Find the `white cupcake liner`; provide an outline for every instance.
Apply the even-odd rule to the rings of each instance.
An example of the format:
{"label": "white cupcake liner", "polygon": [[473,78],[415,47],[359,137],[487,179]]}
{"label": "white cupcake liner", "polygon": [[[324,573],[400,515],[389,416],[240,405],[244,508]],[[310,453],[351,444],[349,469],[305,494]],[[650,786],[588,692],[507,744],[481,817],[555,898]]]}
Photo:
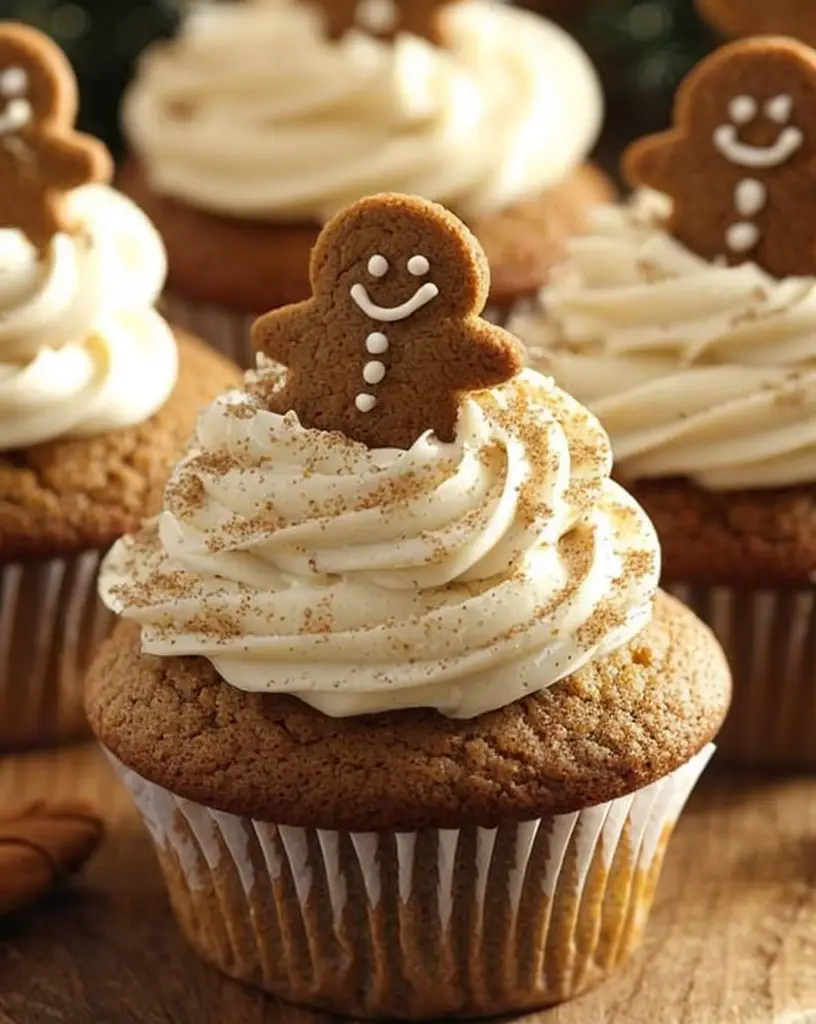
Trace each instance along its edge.
{"label": "white cupcake liner", "polygon": [[684,584],[673,584],[663,588],[685,603],[711,628],[724,649],[734,676],[733,704],[718,740],[718,764],[724,763],[779,768],[804,768],[816,770],[816,746],[811,725],[816,718],[816,587],[773,590]]}
{"label": "white cupcake liner", "polygon": [[413,832],[353,833],[280,826],[222,813],[174,795],[111,758],[136,803],[154,840],[175,913],[189,940],[203,957],[228,974],[292,1002],[352,1015],[417,1019],[446,1015],[475,1016],[514,1012],[561,1001],[600,979],[626,958],[643,932],[670,832],[714,749],[710,745],[674,773],[631,795],[574,813],[488,829],[479,827]]}
{"label": "white cupcake liner", "polygon": [[0,569],[0,748],[21,748],[71,740],[89,734],[83,708],[84,674],[98,647],[113,625],[113,617],[98,600],[96,583],[103,552],[91,551],[71,557],[6,563]]}
{"label": "white cupcake liner", "polygon": [[173,326],[199,337],[236,362],[243,369],[253,369],[256,363],[255,352],[251,343],[251,327],[259,314],[239,314],[217,306],[193,302],[167,293],[161,300],[161,312]]}

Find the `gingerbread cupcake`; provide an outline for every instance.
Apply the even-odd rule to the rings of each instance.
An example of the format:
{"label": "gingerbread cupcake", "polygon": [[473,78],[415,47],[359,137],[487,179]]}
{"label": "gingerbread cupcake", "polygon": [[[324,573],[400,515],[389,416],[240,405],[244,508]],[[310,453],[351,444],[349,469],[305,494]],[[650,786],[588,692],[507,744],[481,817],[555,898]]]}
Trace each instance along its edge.
{"label": "gingerbread cupcake", "polygon": [[493,0],[452,3],[393,0],[330,3],[325,0],[252,0],[239,4],[206,5],[191,15],[178,40],[149,50],[124,106],[124,122],[134,155],[121,184],[150,214],[169,250],[170,314],[249,366],[254,358],[248,339],[252,320],[261,310],[307,299],[309,254],[323,223],[342,207],[368,193],[389,190],[418,194],[444,203],[469,221],[489,254],[493,280],[491,304],[498,309],[534,295],[563,251],[562,240],[585,225],[588,209],[611,196],[607,180],[585,161],[601,122],[601,95],[594,71],[578,45],[553,24]]}
{"label": "gingerbread cupcake", "polygon": [[164,477],[194,427],[197,409],[239,376],[231,366],[191,336],[175,335],[153,307],[163,283],[166,260],[160,239],[145,216],[129,200],[109,189],[110,158],[100,143],[75,132],[76,86],[66,59],[52,43],[30,28],[6,22],[0,25],[0,596],[0,748],[73,738],[86,729],[82,707],[82,674],[111,620],[96,598],[96,574],[100,558],[115,539],[158,509]]}
{"label": "gingerbread cupcake", "polygon": [[114,547],[102,572],[102,599],[124,618],[89,675],[87,700],[91,722],[146,818],[180,924],[196,949],[224,972],[292,1001],[356,1016],[418,1019],[503,1014],[561,1001],[598,981],[625,959],[641,936],[673,825],[709,754],[729,700],[728,668],[711,633],[677,602],[656,592],[660,555],[652,525],[635,501],[611,479],[609,442],[595,418],[545,377],[524,370],[517,339],[480,318],[489,290],[488,262],[462,223],[438,205],[411,197],[384,194],[360,201],[326,225],[311,261],[313,298],[260,318],[253,339],[266,358],[245,389],[219,398],[201,420],[196,440],[171,477],[159,520]]}
{"label": "gingerbread cupcake", "polygon": [[624,160],[624,170],[638,190],[628,204],[598,213],[594,233],[571,244],[572,256],[544,296],[545,311],[513,325],[530,347],[533,365],[549,373],[594,411],[610,433],[620,477],[644,505],[658,527],[664,550],[664,583],[711,624],[730,657],[736,684],[735,706],[720,743],[721,756],[745,763],[816,768],[816,753],[808,724],[816,711],[816,485],[816,246],[813,239],[812,169],[816,155],[816,127],[809,124],[816,101],[816,53],[791,39],[760,38],[723,47],[689,75],[678,96],[673,129],[635,144]]}

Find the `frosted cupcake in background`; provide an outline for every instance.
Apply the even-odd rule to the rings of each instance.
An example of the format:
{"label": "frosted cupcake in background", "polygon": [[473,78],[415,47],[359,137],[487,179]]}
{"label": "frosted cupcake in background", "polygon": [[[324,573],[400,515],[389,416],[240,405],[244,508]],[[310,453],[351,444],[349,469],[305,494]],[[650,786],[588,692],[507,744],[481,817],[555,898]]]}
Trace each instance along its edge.
{"label": "frosted cupcake in background", "polygon": [[133,154],[121,184],[148,211],[169,249],[170,314],[249,365],[253,357],[248,342],[251,314],[307,298],[309,254],[323,223],[339,209],[366,194],[386,190],[417,194],[445,203],[468,221],[487,251],[492,271],[491,305],[499,309],[534,295],[563,251],[564,239],[584,226],[590,207],[611,197],[607,179],[585,161],[601,127],[601,89],[587,57],[564,31],[537,16],[490,0],[429,4],[385,1],[375,22],[371,3],[337,5],[323,0],[249,0],[239,4],[207,4],[192,12],[178,40],[149,49],[125,103],[122,116]]}
{"label": "frosted cupcake in background", "polygon": [[678,96],[674,130],[636,144],[623,162],[629,177],[640,188],[629,203],[597,212],[593,233],[570,244],[571,256],[543,297],[546,312],[518,319],[513,326],[528,345],[533,363],[593,409],[611,436],[619,475],[653,517],[663,544],[665,585],[710,623],[728,652],[735,678],[735,705],[720,742],[721,757],[746,763],[816,767],[811,724],[816,711],[816,248],[813,244],[811,172],[816,134],[811,112],[816,98],[816,54],[791,40],[757,39],[723,48],[693,71]]}
{"label": "frosted cupcake in background", "polygon": [[100,581],[104,601],[124,618],[89,674],[87,704],[94,730],[115,761],[151,832],[179,923],[196,949],[222,971],[288,1000],[354,1016],[413,1019],[506,1014],[558,1002],[599,981],[625,960],[642,935],[673,826],[710,753],[729,701],[729,671],[713,637],[688,609],[657,591],[661,552],[652,525],[637,503],[612,480],[609,441],[595,418],[549,379],[527,369],[515,338],[480,318],[490,283],[485,259],[462,223],[436,204],[395,194],[364,199],[329,222],[312,259],[313,299],[262,317],[253,338],[267,359],[245,387],[217,399],[200,421],[197,437],[171,477],[159,519],[112,549]]}
{"label": "frosted cupcake in background", "polygon": [[161,241],[144,214],[105,184],[112,166],[102,145],[73,131],[77,91],[68,63],[56,47],[33,29],[7,22],[0,25],[0,749],[70,739],[88,731],[82,708],[82,675],[112,619],[96,598],[96,573],[100,559],[115,539],[157,510],[165,477],[176,454],[193,429],[198,408],[240,375],[195,338],[175,334],[153,307],[164,282],[165,256]]}

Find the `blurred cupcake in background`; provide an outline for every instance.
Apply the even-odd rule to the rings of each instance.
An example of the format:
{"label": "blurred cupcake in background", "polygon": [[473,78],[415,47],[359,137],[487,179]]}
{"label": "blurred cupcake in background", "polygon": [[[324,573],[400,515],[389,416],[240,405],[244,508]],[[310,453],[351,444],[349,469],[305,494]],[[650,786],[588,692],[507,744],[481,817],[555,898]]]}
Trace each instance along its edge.
{"label": "blurred cupcake in background", "polygon": [[714,629],[730,659],[735,679],[735,703],[720,742],[721,757],[742,763],[816,768],[812,723],[816,714],[816,249],[813,245],[814,196],[812,178],[816,133],[811,124],[816,103],[816,53],[795,41],[766,37],[728,45],[704,61],[686,80],[677,97],[674,129],[634,144],[623,165],[637,191],[627,204],[598,211],[593,232],[570,243],[571,256],[542,295],[544,309],[513,324],[528,346],[532,362],[593,409],[611,435],[619,475],[652,516],[662,540],[664,586],[692,606]]}
{"label": "blurred cupcake in background", "polygon": [[600,87],[587,56],[563,30],[531,13],[489,0],[416,5],[408,3],[333,5],[320,0],[248,0],[194,9],[177,40],[149,49],[124,105],[124,123],[133,154],[121,182],[153,218],[169,249],[169,312],[248,365],[253,358],[247,343],[250,314],[308,297],[308,255],[326,218],[362,195],[388,190],[419,194],[445,203],[466,219],[488,251],[493,279],[491,303],[497,313],[535,294],[562,253],[565,237],[583,228],[590,208],[611,196],[608,181],[585,159],[599,132],[602,114]]}
{"label": "blurred cupcake in background", "polygon": [[198,408],[239,375],[235,369],[196,338],[174,333],[153,307],[165,279],[165,254],[158,235],[142,212],[106,184],[113,167],[103,145],[73,130],[77,99],[75,80],[61,51],[35,30],[8,21],[0,25],[0,472],[0,749],[74,738],[86,731],[81,698],[82,674],[111,621],[95,596],[99,560],[115,539],[157,510],[165,477],[177,451],[193,429]]}

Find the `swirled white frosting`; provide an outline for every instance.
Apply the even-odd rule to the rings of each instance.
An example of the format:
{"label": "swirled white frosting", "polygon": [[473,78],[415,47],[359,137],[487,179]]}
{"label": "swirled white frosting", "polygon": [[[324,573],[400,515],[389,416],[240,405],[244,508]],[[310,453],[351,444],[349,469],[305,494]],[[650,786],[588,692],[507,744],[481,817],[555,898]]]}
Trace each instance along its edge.
{"label": "swirled white frosting", "polygon": [[138,536],[117,543],[102,569],[101,595],[110,608],[142,624],[143,649],[155,655],[206,655],[227,682],[243,690],[292,694],[329,715],[339,717],[428,705],[452,717],[473,717],[545,688],[633,637],[649,620],[660,568],[659,548],[651,523],[636,503],[610,479],[609,441],[593,416],[541,375],[528,371],[506,386],[473,396],[463,405],[455,441],[447,445],[426,433],[408,451],[370,450],[341,436],[302,428],[293,412],[282,417],[264,410],[250,394],[235,392],[216,401],[200,421],[196,442],[170,479],[163,514]]}
{"label": "swirled white frosting", "polygon": [[463,215],[476,215],[537,194],[562,178],[585,158],[599,130],[602,102],[596,76],[585,54],[562,30],[538,17],[488,0],[471,0],[446,11],[446,50],[406,33],[392,46],[355,30],[336,43],[327,39],[319,10],[300,0],[251,0],[238,4],[207,5],[191,16],[179,40],[150,49],[123,110],[129,136],[156,189],[207,210],[240,217],[281,220],[324,220],[361,196],[386,189],[423,195],[451,206]]}
{"label": "swirled white frosting", "polygon": [[0,451],[21,448],[61,437],[77,437],[134,425],[148,418],[163,404],[177,381],[177,349],[171,329],[152,307],[165,281],[165,257],[162,243],[149,221],[133,203],[106,186],[88,185],[69,195],[69,217],[79,226],[76,235],[56,235],[43,262],[18,230],[0,230]]}
{"label": "swirled white frosting", "polygon": [[590,407],[610,434],[617,463],[626,479],[684,476],[711,490],[776,487],[816,481],[816,278],[773,279],[752,263],[731,267],[709,263],[694,255],[663,230],[669,200],[655,193],[642,192],[628,205],[597,210],[594,233],[572,241],[570,259],[542,295],[542,309],[518,318],[511,327],[529,347],[532,362]]}

